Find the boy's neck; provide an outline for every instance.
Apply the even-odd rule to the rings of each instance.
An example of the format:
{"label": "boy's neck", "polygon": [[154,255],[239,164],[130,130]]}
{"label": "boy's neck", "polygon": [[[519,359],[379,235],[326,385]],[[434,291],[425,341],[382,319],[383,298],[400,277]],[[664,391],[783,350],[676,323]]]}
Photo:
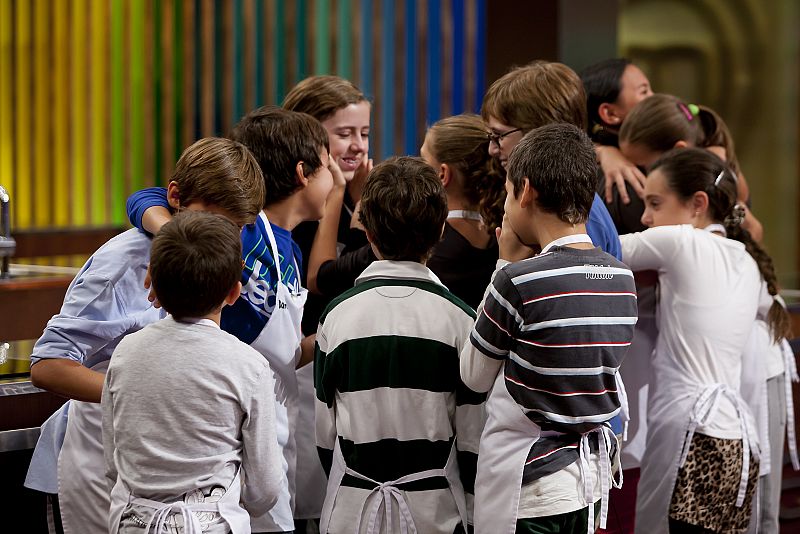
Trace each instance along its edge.
{"label": "boy's neck", "polygon": [[306,220],[303,215],[298,209],[296,203],[296,195],[293,195],[283,200],[268,206],[263,210],[270,222],[275,225],[288,231],[293,231],[295,227]]}
{"label": "boy's neck", "polygon": [[[554,216],[542,220],[541,218],[536,221],[537,236],[541,247],[543,248],[550,243],[560,238],[574,235],[587,233],[585,223],[575,224],[567,223]],[[576,243],[568,246],[575,248],[589,249],[595,247],[588,243]]]}

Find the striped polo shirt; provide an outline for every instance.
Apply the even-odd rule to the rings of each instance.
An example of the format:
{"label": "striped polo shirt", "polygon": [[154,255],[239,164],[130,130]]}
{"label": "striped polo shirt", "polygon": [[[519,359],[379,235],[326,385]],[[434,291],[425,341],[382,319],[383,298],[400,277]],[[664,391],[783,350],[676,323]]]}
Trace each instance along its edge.
{"label": "striped polo shirt", "polygon": [[632,273],[628,267],[600,249],[580,249],[558,246],[545,253],[530,259],[510,264],[496,273],[485,300],[483,309],[470,336],[471,344],[487,357],[506,360],[504,373],[508,391],[530,419],[546,431],[530,450],[523,478],[527,483],[560,470],[577,460],[580,435],[606,423],[620,412],[620,404],[616,382],[616,375],[633,337],[634,326],[637,320],[636,291]]}
{"label": "striped polo shirt", "polygon": [[[420,264],[411,262],[377,261],[365,270],[353,288],[332,301],[321,317],[315,356],[315,384],[317,399],[317,442],[324,468],[329,472],[334,445],[337,439],[348,467],[376,481],[383,482],[426,470],[444,468],[455,439],[459,472],[466,493],[473,493],[479,441],[485,419],[484,404],[486,395],[472,392],[460,380],[459,351],[467,340],[475,318],[475,312],[447,290],[430,270]],[[424,523],[425,509],[451,510],[454,503],[444,476],[429,479],[398,485],[410,494],[425,490],[419,507],[410,501],[415,520]],[[358,511],[366,493],[353,488],[370,489],[375,485],[346,474],[334,506]],[[434,525],[441,519],[432,515],[428,520]],[[447,519],[457,522],[457,514]]]}

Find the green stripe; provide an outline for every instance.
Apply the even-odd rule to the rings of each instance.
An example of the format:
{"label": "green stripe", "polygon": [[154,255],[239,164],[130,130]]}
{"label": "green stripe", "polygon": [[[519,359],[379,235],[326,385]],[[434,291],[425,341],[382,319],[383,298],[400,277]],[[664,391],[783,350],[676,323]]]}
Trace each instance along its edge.
{"label": "green stripe", "polygon": [[124,4],[123,0],[112,0],[111,9],[111,51],[110,55],[111,67],[111,202],[111,219],[113,224],[124,224],[126,215],[125,210],[124,175],[124,128],[125,124],[124,109],[124,68],[123,53]]}
{"label": "green stripe", "polygon": [[277,0],[275,8],[275,41],[273,63],[274,68],[275,94],[276,102],[282,102],[285,96],[286,84],[286,31],[285,27],[286,13],[284,0]]}
{"label": "green stripe", "polygon": [[[162,181],[162,174],[164,157],[162,143],[162,131],[163,125],[162,114],[163,110],[162,95],[162,79],[163,75],[162,71],[163,67],[161,43],[161,34],[163,21],[162,6],[158,3],[153,10],[154,14],[153,51],[154,115],[153,119],[154,131],[152,133],[154,137],[154,166],[155,170],[154,179],[154,185],[158,186],[166,185],[166,181]],[[201,74],[197,73],[198,80]],[[198,4],[195,9],[200,9]],[[199,49],[196,53],[200,54]]]}
{"label": "green stripe", "polygon": [[[329,0],[317,0],[315,18],[316,25],[315,46],[315,74],[328,74],[330,70],[330,4]],[[341,0],[340,3],[348,3]]]}
{"label": "green stripe", "polygon": [[141,53],[144,48],[144,32],[145,2],[131,2],[130,7],[130,34],[129,38],[130,60],[130,146],[131,190],[136,191],[142,188],[144,168],[144,137],[143,96],[145,91],[144,84],[144,54]]}
{"label": "green stripe", "polygon": [[327,354],[319,352],[315,364],[318,375],[318,398],[330,406],[336,393],[366,391],[384,387],[395,388],[405,388],[447,393],[454,392],[460,382],[458,348],[434,340],[400,336],[387,335],[347,340]]}
{"label": "green stripe", "polygon": [[307,77],[306,63],[307,53],[307,27],[308,13],[306,0],[296,0],[296,40],[295,44],[297,52],[296,61],[296,76],[295,83]]}
{"label": "green stripe", "polygon": [[337,23],[337,67],[338,75],[346,79],[351,79],[352,75],[352,58],[353,54],[352,33],[352,9],[351,0],[339,0],[338,6]]}
{"label": "green stripe", "polygon": [[[431,441],[427,440],[407,440],[385,439],[374,442],[357,444],[340,436],[339,442],[343,457],[348,467],[367,477],[380,482],[395,480],[405,475],[432,469],[444,469],[452,446],[452,440]],[[416,491],[449,488],[445,477],[434,477],[413,483],[397,485],[401,489],[407,491]],[[343,480],[342,485],[371,489],[376,485],[347,475]]]}
{"label": "green stripe", "polygon": [[346,300],[365,291],[379,287],[394,286],[415,287],[429,292],[442,297],[449,301],[458,307],[474,320],[476,318],[476,314],[474,310],[460,299],[445,288],[435,283],[421,280],[403,279],[399,280],[385,279],[378,279],[359,283],[336,298],[332,300],[323,313],[320,319],[320,324],[323,324],[326,317],[334,308]]}
{"label": "green stripe", "polygon": [[[174,108],[174,122],[175,126],[174,135],[175,148],[174,157],[175,162],[179,159],[183,149],[183,93],[184,89],[183,68],[184,55],[183,36],[183,4],[181,0],[175,0],[173,10],[174,27],[173,40],[173,55],[174,59],[173,66],[173,74],[174,88],[173,92]],[[219,17],[222,14],[215,14]]]}

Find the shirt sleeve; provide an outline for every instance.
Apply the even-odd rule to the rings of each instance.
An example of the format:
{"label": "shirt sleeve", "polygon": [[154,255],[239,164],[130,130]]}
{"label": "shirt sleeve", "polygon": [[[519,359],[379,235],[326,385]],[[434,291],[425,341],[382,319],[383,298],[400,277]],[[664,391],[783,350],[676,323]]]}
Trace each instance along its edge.
{"label": "shirt sleeve", "polygon": [[680,249],[682,240],[690,238],[689,233],[695,230],[689,225],[670,225],[651,228],[642,232],[620,236],[623,257],[622,261],[634,271],[651,270],[662,270],[675,261],[675,256]]}
{"label": "shirt sleeve", "polygon": [[102,434],[103,450],[105,466],[105,472],[110,493],[116,483],[117,475],[117,470],[114,462],[115,442],[113,428],[113,398],[111,392],[110,385],[112,378],[112,371],[106,372],[101,398],[102,424]]}
{"label": "shirt sleeve", "polygon": [[335,416],[335,394],[338,381],[338,367],[327,352],[327,342],[323,325],[321,326],[317,334],[315,347],[314,380],[316,396],[315,405],[315,430],[318,454],[325,473],[329,476],[333,459],[333,452],[337,436]]}
{"label": "shirt sleeve", "polygon": [[343,254],[335,260],[329,260],[321,265],[317,277],[317,287],[324,296],[334,297],[353,287],[356,279],[372,262],[377,260],[370,245],[365,245],[355,251]]}
{"label": "shirt sleeve", "polygon": [[275,398],[273,378],[270,368],[266,365],[256,381],[242,429],[243,453],[242,468],[244,476],[242,487],[242,502],[251,515],[260,516],[267,512],[277,501],[283,486],[284,474],[282,464],[282,453],[277,441],[275,414]]}
{"label": "shirt sleeve", "polygon": [[84,364],[86,359],[133,329],[137,321],[136,314],[130,314],[118,297],[113,284],[107,277],[89,273],[83,273],[77,277],[69,289],[59,313],[50,319],[42,335],[34,346],[31,358],[31,366],[41,360],[59,358],[68,359]]}
{"label": "shirt sleeve", "polygon": [[152,187],[135,192],[127,199],[126,206],[127,213],[130,223],[141,231],[146,232],[142,225],[142,218],[145,211],[150,207],[159,206],[171,209],[167,200],[167,189],[162,187]]}

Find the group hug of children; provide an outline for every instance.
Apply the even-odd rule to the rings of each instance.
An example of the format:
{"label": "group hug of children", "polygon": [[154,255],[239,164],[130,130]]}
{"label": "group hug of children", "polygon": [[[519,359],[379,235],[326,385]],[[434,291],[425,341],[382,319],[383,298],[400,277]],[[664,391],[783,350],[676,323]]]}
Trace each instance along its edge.
{"label": "group hug of children", "polygon": [[795,374],[788,313],[780,300],[772,261],[758,243],[762,227],[747,207],[748,193],[728,129],[715,112],[665,94],[653,94],[644,73],[628,61],[614,58],[589,67],[579,75],[563,64],[538,61],[512,70],[491,85],[480,112],[445,118],[429,127],[418,157],[393,157],[375,166],[368,156],[371,103],[351,82],[334,76],[312,76],[291,89],[281,107],[263,106],[244,116],[227,138],[203,138],[184,150],[168,186],[136,192],[127,202],[133,228],[112,239],[93,254],[70,285],[60,313],[50,320],[32,353],[32,382],[71,400],[44,424],[25,485],[46,493],[51,532],[98,534],[305,532],[373,534],[611,532],[776,532],[786,417],[792,415],[790,381]]}

